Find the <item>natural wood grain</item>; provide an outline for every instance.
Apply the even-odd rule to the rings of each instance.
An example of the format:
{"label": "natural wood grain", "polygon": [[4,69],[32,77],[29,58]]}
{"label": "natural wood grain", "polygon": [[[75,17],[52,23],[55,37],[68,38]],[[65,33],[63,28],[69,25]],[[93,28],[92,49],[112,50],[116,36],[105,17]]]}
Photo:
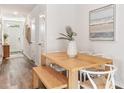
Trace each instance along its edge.
{"label": "natural wood grain", "polygon": [[[98,77],[100,78],[95,78],[92,80],[96,82],[95,83],[99,90],[100,89],[105,89],[106,79],[105,77]],[[93,87],[90,81],[91,80],[87,80],[85,81],[80,83],[80,86],[86,89],[93,89]]]}
{"label": "natural wood grain", "polygon": [[55,53],[51,53],[43,54],[41,55],[45,57],[49,60],[51,60],[51,64],[52,63],[56,64],[64,68],[69,71],[69,77],[68,88],[78,88],[78,83],[75,82],[77,82],[78,74],[77,74],[79,70],[88,68],[95,67],[105,64],[111,64],[112,62],[112,60],[110,59],[100,57],[96,56],[89,55],[85,54],[79,54],[74,58],[69,58],[66,53],[67,52],[57,52]]}
{"label": "natural wood grain", "polygon": [[51,53],[41,55],[49,59],[50,61],[51,59],[51,63],[54,63],[66,69],[67,70],[78,70],[86,68],[94,67],[100,65],[107,64],[108,63],[112,63],[112,60],[110,59],[108,59],[100,57],[94,56],[83,54],[77,54],[79,55],[75,58],[69,58],[65,52],[60,52],[56,53]]}
{"label": "natural wood grain", "polygon": [[10,46],[8,45],[3,45],[3,59],[8,58],[10,55]]}
{"label": "natural wood grain", "polygon": [[46,65],[46,57],[43,55],[41,55],[41,63],[42,67],[44,65]]}
{"label": "natural wood grain", "polygon": [[78,88],[78,83],[77,85],[78,81],[78,72],[76,71],[69,71],[68,84],[68,88],[70,89],[74,89]]}
{"label": "natural wood grain", "polygon": [[[58,72],[57,72],[53,69],[47,66],[44,66],[40,67],[34,67],[33,70],[35,73],[32,74],[36,74],[45,86],[45,87],[49,89],[53,88],[57,88],[55,89],[60,88],[66,88],[67,86],[67,78],[62,74]],[[35,76],[34,78],[36,78]]]}
{"label": "natural wood grain", "polygon": [[112,63],[112,59],[104,58],[105,57],[96,56],[85,54],[78,54],[77,59],[79,59],[84,61],[88,61],[94,63],[101,64],[99,65],[104,64],[111,64]]}
{"label": "natural wood grain", "polygon": [[32,76],[33,74],[32,78],[33,76],[32,81],[32,88],[34,89],[35,88],[39,88],[39,79],[37,75],[33,69],[32,74],[33,72]]}

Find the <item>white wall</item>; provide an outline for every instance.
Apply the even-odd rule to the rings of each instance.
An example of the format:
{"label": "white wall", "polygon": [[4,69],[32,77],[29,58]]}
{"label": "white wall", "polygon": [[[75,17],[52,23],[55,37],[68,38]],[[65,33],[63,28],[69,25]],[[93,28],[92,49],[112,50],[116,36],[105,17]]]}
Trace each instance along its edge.
{"label": "white wall", "polygon": [[115,35],[116,40],[114,41],[90,41],[89,38],[89,11],[103,6],[105,5],[79,5],[77,9],[78,27],[78,42],[79,50],[82,51],[89,51],[94,52],[96,53],[106,55],[104,56],[109,57],[113,59],[114,60],[114,64],[118,67],[118,71],[116,73],[116,84],[119,86],[124,88],[124,73],[123,75],[124,71],[124,54],[123,50],[124,46],[124,30],[123,32],[124,28],[124,24],[123,26],[124,22],[123,20],[124,18],[124,14],[123,9],[124,11],[124,5],[117,5],[116,8],[116,31]]}
{"label": "white wall", "polygon": [[[34,8],[30,13],[27,18],[26,23],[27,24],[28,24],[30,28],[31,26],[31,21],[34,20],[35,20],[35,24],[34,22],[35,27],[35,31],[32,33],[30,34],[34,35],[35,39],[32,41],[34,42],[33,45],[28,43],[25,37],[24,37],[24,53],[28,58],[32,60],[32,56],[33,57],[33,61],[35,61],[35,64],[39,65],[38,64],[38,51],[39,53],[38,46],[35,44],[37,44],[39,40],[38,41],[39,37],[39,15],[44,14],[45,13],[45,9],[46,9],[45,5],[38,5],[35,7]],[[24,36],[25,36],[25,32],[24,31]]]}
{"label": "white wall", "polygon": [[65,31],[65,27],[68,25],[70,25],[74,31],[77,31],[76,28],[77,30],[76,25],[76,13],[75,15],[76,7],[78,5],[56,5],[52,4],[54,5],[47,5],[47,50],[48,52],[53,51],[64,51],[66,50],[67,42],[68,41],[62,40],[58,40],[56,39],[60,36],[59,34],[60,32],[64,33]]}
{"label": "white wall", "polygon": [[28,25],[26,24],[30,25],[30,21],[29,17],[27,17],[24,25],[23,38],[23,52],[30,60],[31,58],[31,50],[30,45],[27,40],[26,37],[26,35],[25,32],[26,34],[25,29],[25,25]]}
{"label": "white wall", "polygon": [[[60,32],[65,32],[65,26],[70,25],[74,31],[78,31],[76,30],[77,28],[76,28],[76,14],[75,15],[76,7],[77,5],[54,5],[54,4],[50,5],[48,4],[46,7],[45,5],[38,5],[31,11],[31,13],[29,14],[29,17],[28,17],[29,19],[28,18],[26,24],[29,24],[29,26],[32,26],[30,25],[31,24],[31,21],[32,19],[35,19],[35,25],[36,27],[35,27],[36,29],[35,29],[35,36],[37,37],[35,38],[36,43],[38,43],[38,37],[39,35],[38,35],[39,34],[39,16],[42,13],[45,14],[47,18],[46,18],[46,36],[47,37],[46,40],[48,41],[46,43],[47,43],[46,49],[47,48],[47,51],[50,52],[50,51],[65,51],[66,50],[66,44],[67,42],[62,40],[58,40],[56,38],[60,36],[59,34]],[[37,50],[34,50],[34,52],[32,52],[32,50],[31,50],[31,45],[28,44],[28,42],[27,42],[26,38],[24,38],[25,39],[24,41],[24,54],[27,56],[31,59],[32,56],[31,54],[33,54],[34,53],[35,57],[38,57],[38,56],[36,56],[38,54],[38,48],[36,47],[33,48]],[[46,10],[46,8],[48,9]],[[26,34],[24,33],[24,35]],[[35,54],[34,52],[36,52]],[[37,62],[37,60],[35,60]],[[35,58],[38,59],[38,58]],[[37,64],[37,63],[36,64]]]}

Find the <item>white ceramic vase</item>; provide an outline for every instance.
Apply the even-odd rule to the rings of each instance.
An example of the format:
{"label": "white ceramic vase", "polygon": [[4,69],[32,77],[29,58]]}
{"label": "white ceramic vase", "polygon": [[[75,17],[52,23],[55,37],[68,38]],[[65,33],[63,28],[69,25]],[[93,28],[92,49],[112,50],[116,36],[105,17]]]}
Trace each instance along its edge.
{"label": "white ceramic vase", "polygon": [[4,45],[7,45],[8,44],[8,40],[6,38],[4,41]]}
{"label": "white ceramic vase", "polygon": [[77,54],[77,50],[76,41],[69,41],[67,49],[67,52],[68,56],[72,58],[76,56]]}

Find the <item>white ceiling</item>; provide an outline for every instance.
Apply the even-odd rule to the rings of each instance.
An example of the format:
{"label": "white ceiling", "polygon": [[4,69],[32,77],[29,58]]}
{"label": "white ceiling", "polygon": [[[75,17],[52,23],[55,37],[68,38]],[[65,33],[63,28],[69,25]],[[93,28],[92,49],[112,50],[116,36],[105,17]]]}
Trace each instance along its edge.
{"label": "white ceiling", "polygon": [[[35,4],[0,4],[0,6],[1,12],[4,17],[16,17],[14,16],[18,17],[16,16],[20,17],[24,17],[25,16],[29,13],[30,13],[32,9],[37,5]],[[18,15],[15,15],[12,13],[17,12],[18,12]]]}
{"label": "white ceiling", "polygon": [[2,10],[15,11],[26,13],[28,13],[37,5],[35,4],[0,4],[0,7]]}

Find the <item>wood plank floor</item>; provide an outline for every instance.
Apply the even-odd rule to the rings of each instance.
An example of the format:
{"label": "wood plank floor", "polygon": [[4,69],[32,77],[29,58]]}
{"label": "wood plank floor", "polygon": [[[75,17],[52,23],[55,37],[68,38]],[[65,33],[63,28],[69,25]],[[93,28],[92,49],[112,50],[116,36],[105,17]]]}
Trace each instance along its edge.
{"label": "wood plank floor", "polygon": [[32,67],[34,67],[34,64],[33,64],[25,57],[21,54],[15,54],[11,56],[9,60],[3,61],[3,62],[0,66],[0,89],[28,89],[32,88]]}

